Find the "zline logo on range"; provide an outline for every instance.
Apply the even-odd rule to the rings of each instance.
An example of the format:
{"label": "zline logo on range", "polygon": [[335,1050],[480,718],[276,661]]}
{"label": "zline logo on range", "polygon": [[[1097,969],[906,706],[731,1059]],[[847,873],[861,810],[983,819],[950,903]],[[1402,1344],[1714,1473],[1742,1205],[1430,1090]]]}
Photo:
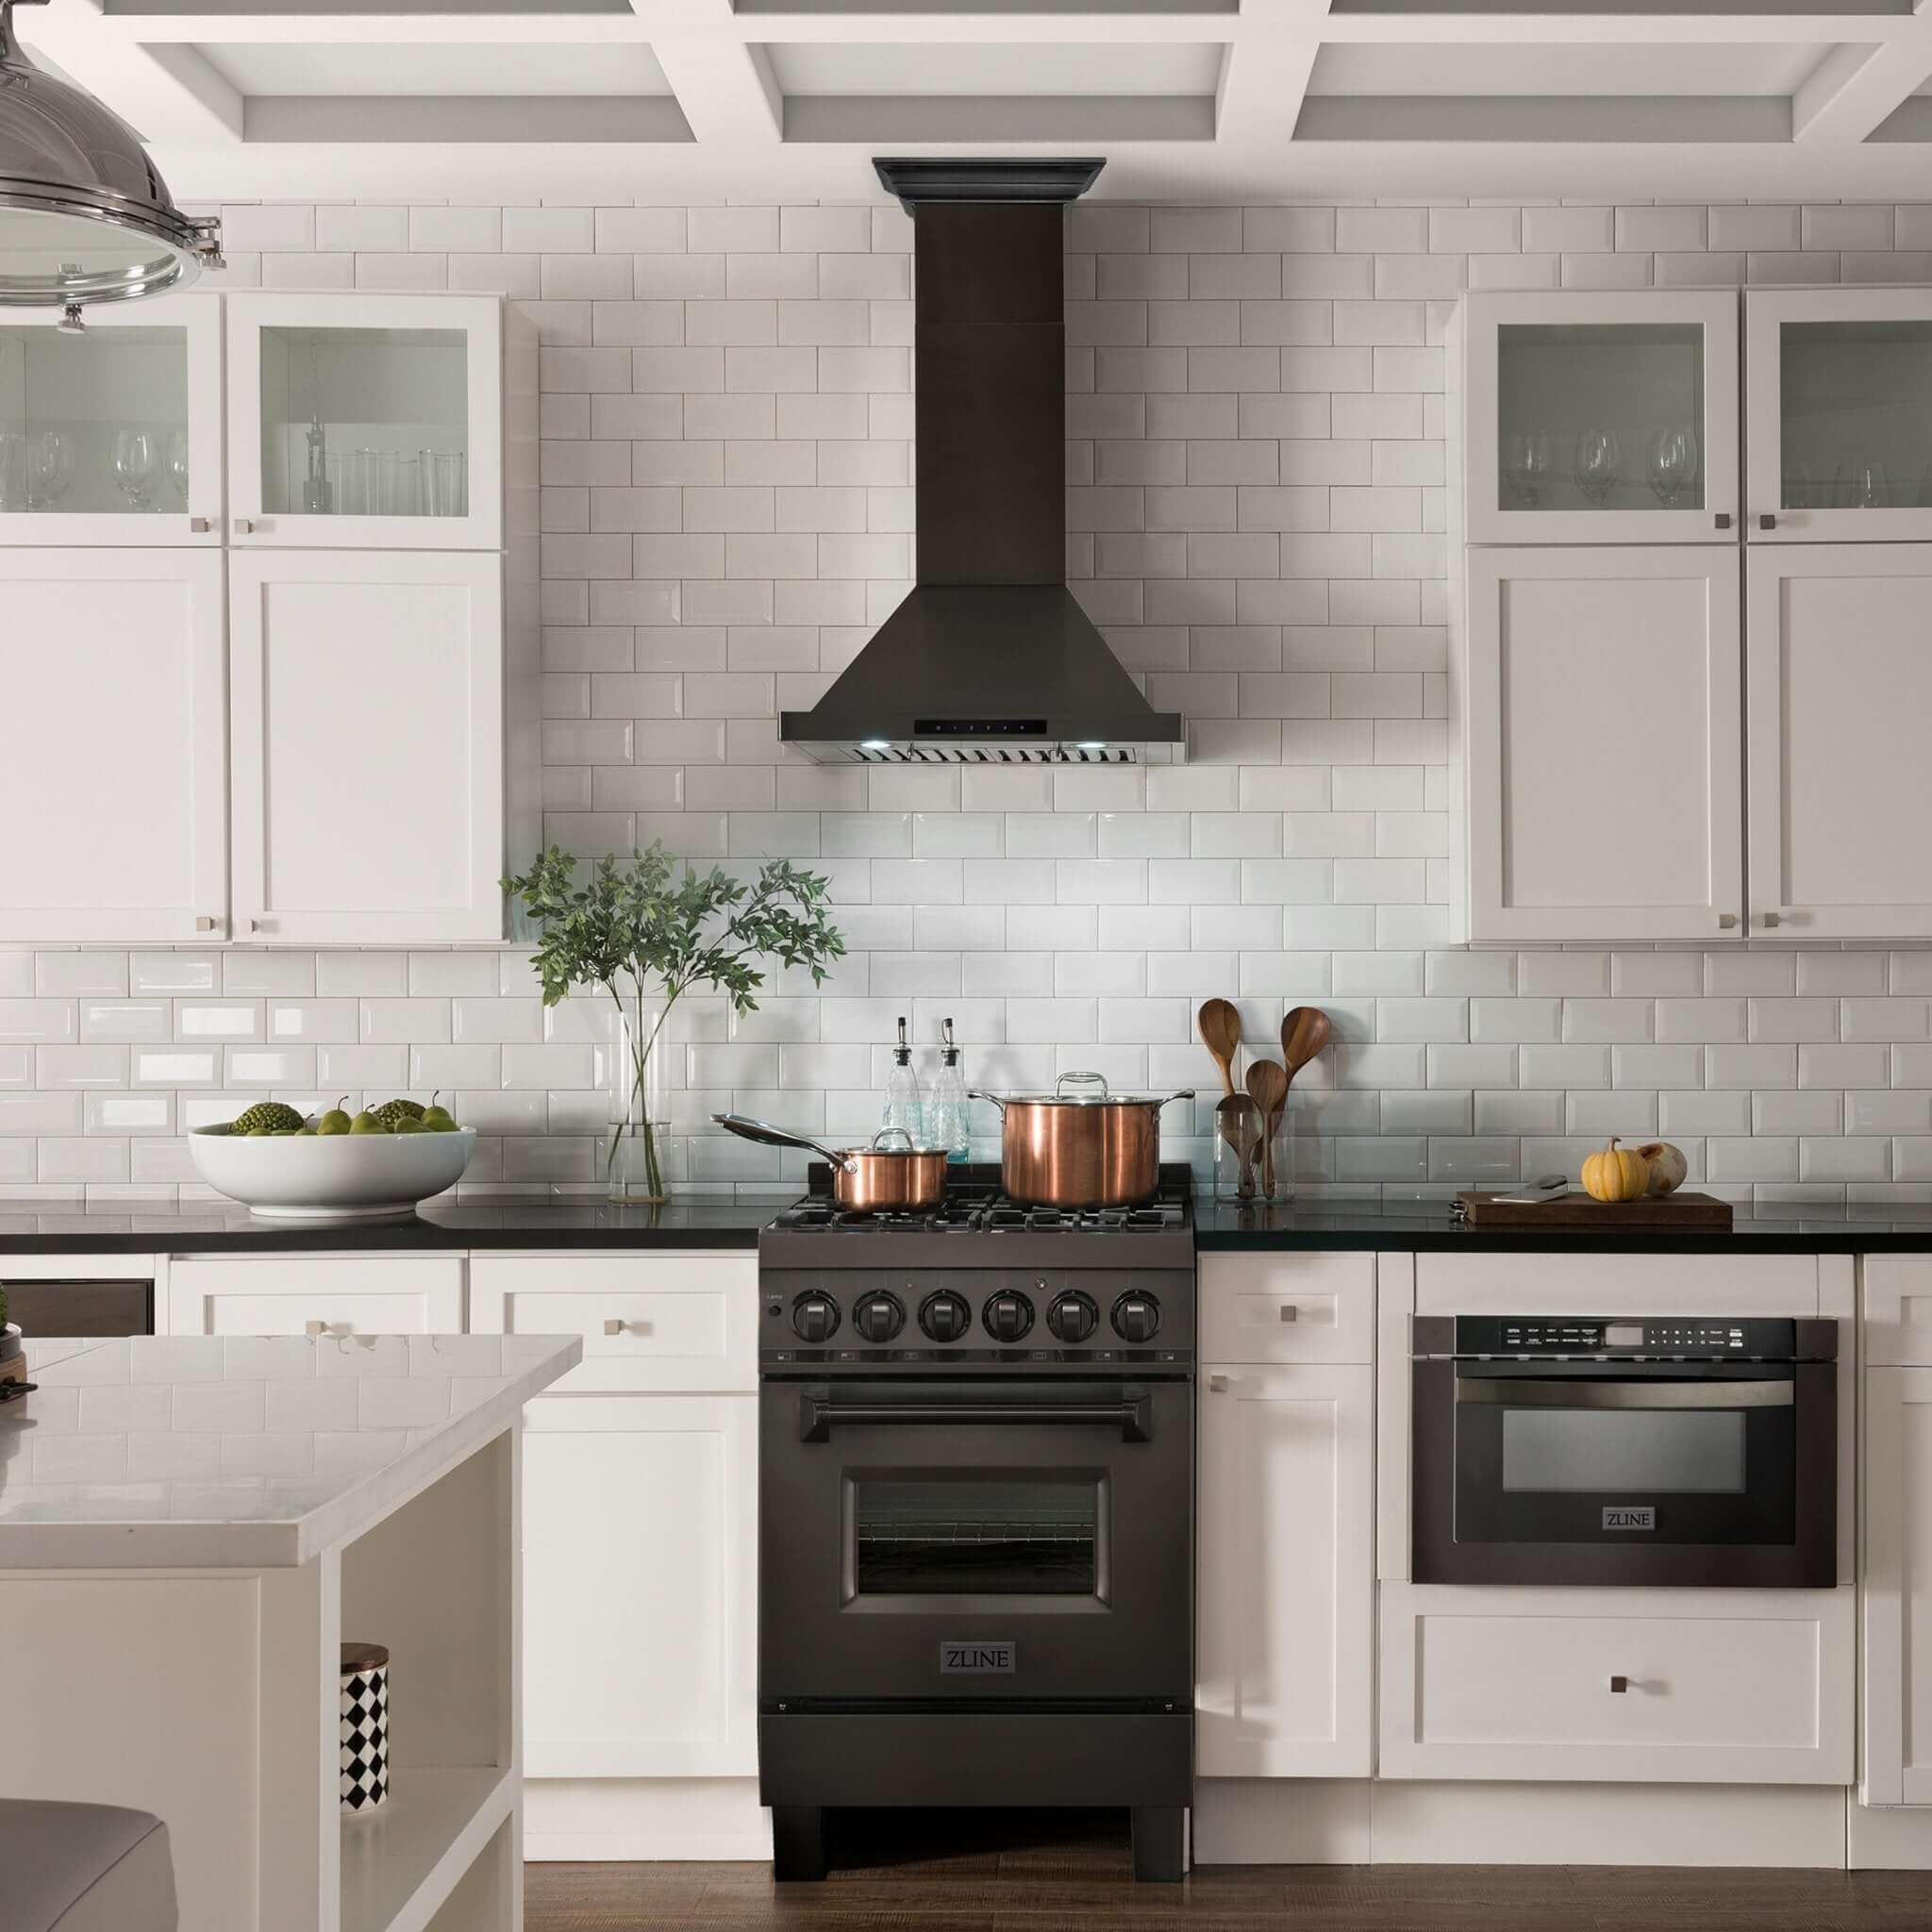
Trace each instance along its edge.
{"label": "zline logo on range", "polygon": [[985,1641],[977,1642],[941,1641],[940,1669],[942,1674],[1013,1674],[1016,1668],[1016,1645],[1010,1641]]}
{"label": "zline logo on range", "polygon": [[1654,1531],[1657,1527],[1655,1506],[1612,1506],[1602,1509],[1602,1528],[1606,1531]]}

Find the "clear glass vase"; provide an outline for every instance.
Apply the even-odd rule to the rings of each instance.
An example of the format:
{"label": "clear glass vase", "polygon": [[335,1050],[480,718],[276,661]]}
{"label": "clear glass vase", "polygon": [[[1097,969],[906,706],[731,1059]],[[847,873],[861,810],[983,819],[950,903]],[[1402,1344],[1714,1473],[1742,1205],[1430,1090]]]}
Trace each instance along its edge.
{"label": "clear glass vase", "polygon": [[639,995],[611,1013],[606,1071],[608,1106],[605,1158],[606,1189],[610,1201],[623,1205],[659,1205],[669,1198],[664,1167],[671,1124],[671,1047],[665,1024],[670,1008],[663,1000]]}

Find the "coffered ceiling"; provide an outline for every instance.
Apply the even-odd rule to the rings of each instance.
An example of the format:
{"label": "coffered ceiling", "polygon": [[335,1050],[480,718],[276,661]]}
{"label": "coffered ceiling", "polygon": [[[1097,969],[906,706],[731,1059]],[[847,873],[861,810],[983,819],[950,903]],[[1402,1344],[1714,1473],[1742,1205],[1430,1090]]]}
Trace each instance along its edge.
{"label": "coffered ceiling", "polygon": [[1097,152],[1108,157],[1101,195],[1167,200],[1550,197],[1932,199],[1932,0],[58,0],[20,16],[24,39],[141,128],[179,197],[704,200],[750,197],[868,198],[877,193],[868,157],[876,152]]}

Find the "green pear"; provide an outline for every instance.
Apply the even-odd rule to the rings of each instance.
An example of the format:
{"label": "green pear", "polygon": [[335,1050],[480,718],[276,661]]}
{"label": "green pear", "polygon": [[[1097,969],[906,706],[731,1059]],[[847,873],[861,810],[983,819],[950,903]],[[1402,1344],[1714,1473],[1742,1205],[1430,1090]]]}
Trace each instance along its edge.
{"label": "green pear", "polygon": [[421,1124],[425,1130],[439,1132],[458,1131],[458,1124],[447,1108],[437,1103],[436,1091],[432,1091],[432,1102],[425,1110]]}
{"label": "green pear", "polygon": [[306,1124],[300,1128],[292,1131],[295,1137],[317,1137],[320,1128],[312,1124]]}
{"label": "green pear", "polygon": [[385,1133],[389,1130],[366,1108],[357,1113],[346,1131],[358,1135]]}
{"label": "green pear", "polygon": [[396,1120],[391,1131],[396,1134],[419,1134],[432,1130],[422,1122],[404,1115]]}
{"label": "green pear", "polygon": [[246,1131],[243,1137],[248,1138],[267,1138],[274,1137],[275,1130],[267,1127],[258,1127]]}
{"label": "green pear", "polygon": [[323,1113],[316,1124],[314,1131],[319,1135],[331,1136],[351,1132],[352,1124],[351,1120],[343,1106],[344,1096],[334,1107]]}

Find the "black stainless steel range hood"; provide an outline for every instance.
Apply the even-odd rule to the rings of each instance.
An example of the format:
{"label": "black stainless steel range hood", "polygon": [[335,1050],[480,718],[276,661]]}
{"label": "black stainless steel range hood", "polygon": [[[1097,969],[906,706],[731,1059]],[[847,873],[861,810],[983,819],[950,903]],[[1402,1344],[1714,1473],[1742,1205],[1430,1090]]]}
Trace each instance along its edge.
{"label": "black stainless steel range hood", "polygon": [[1063,208],[1090,186],[1105,163],[1092,159],[880,159],[874,162],[881,180],[909,209],[915,222],[917,562],[915,588],[811,710],[781,713],[780,739],[825,763],[1119,763],[1180,760],[1185,734],[1180,714],[1155,711],[1066,587]]}

